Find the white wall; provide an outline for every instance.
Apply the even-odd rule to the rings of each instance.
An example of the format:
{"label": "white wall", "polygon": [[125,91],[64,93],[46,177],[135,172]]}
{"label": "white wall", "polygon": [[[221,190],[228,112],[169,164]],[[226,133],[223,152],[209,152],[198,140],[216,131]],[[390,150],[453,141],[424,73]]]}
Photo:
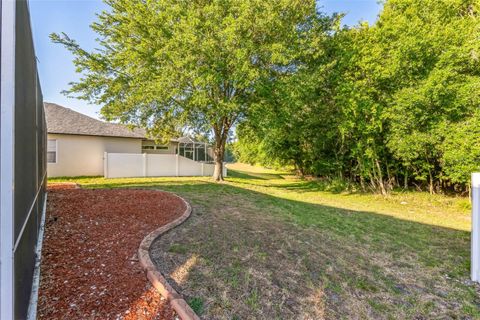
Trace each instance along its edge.
{"label": "white wall", "polygon": [[[104,173],[105,178],[134,177],[174,176],[209,176],[213,175],[214,165],[194,161],[190,159],[181,156],[170,154],[135,154],[113,153],[109,153],[105,155]],[[224,176],[226,176],[226,168],[224,165]]]}
{"label": "white wall", "polygon": [[177,156],[173,154],[168,155],[168,154],[161,155],[157,154],[158,155],[150,154],[144,154],[146,167],[145,170],[145,176],[177,176]]}
{"label": "white wall", "polygon": [[[167,145],[168,149],[157,149],[159,150],[146,149],[141,151],[142,153],[153,154],[175,154],[178,146],[178,142],[169,142]],[[155,141],[151,140],[144,140],[141,145],[156,146]]]}
{"label": "white wall", "polygon": [[56,134],[48,134],[48,139],[57,139],[57,156],[56,163],[48,163],[47,170],[49,177],[70,176],[99,176],[104,174],[104,163],[103,158],[105,152],[118,153],[137,153],[141,152],[141,139],[91,136]]}
{"label": "white wall", "polygon": [[480,282],[480,173],[471,173],[471,202],[472,206],[471,243],[471,280],[473,281]]}

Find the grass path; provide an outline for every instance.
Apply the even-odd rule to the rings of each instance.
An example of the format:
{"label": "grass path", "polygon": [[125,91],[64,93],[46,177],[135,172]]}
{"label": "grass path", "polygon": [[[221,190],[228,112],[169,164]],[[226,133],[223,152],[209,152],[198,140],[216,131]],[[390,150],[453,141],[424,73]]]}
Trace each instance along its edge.
{"label": "grass path", "polygon": [[161,269],[204,318],[227,319],[334,319],[463,318],[480,318],[478,288],[468,281],[469,261],[470,219],[467,199],[415,193],[398,193],[385,198],[376,195],[336,193],[320,182],[299,180],[288,174],[241,165],[234,165],[227,183],[217,185],[207,178],[150,178],[128,179],[75,178],[83,187],[100,188],[132,187],[137,188],[157,188],[178,193],[190,201],[195,212],[185,224],[169,233],[156,244],[152,254]]}

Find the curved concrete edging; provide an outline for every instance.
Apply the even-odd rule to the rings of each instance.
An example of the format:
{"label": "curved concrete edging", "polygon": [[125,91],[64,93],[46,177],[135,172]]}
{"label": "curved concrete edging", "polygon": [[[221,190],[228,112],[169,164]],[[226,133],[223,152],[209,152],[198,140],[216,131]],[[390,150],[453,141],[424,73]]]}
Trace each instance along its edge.
{"label": "curved concrete edging", "polygon": [[164,276],[158,271],[151,259],[149,253],[150,247],[155,240],[163,234],[181,224],[190,216],[192,209],[189,203],[181,197],[173,193],[167,192],[175,196],[182,200],[186,207],[184,213],[179,217],[173,221],[155,230],[147,235],[142,241],[138,250],[138,258],[141,265],[145,270],[147,277],[151,283],[162,296],[169,301],[171,305],[178,315],[183,320],[198,320],[200,319],[182,297],[181,295],[176,292],[166,280]]}

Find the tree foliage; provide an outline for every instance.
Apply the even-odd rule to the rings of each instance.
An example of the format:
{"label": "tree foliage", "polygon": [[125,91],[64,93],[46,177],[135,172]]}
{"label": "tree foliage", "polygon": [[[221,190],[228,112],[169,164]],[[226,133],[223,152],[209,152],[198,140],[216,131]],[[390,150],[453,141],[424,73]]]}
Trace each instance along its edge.
{"label": "tree foliage", "polygon": [[168,138],[180,130],[193,131],[213,136],[216,164],[215,179],[222,180],[221,169],[226,143],[232,128],[237,122],[248,117],[249,110],[258,100],[259,92],[269,87],[276,81],[294,72],[299,49],[313,30],[322,33],[318,26],[329,20],[317,13],[314,0],[216,0],[212,1],[200,0],[104,0],[110,9],[98,14],[98,21],[90,26],[99,36],[98,42],[99,48],[89,53],[64,34],[51,34],[52,41],[62,44],[74,54],[74,63],[83,77],[71,86],[67,93],[103,106],[101,113],[107,120],[117,120],[147,128],[154,138]]}
{"label": "tree foliage", "polygon": [[362,23],[353,28],[332,28],[332,32],[315,36],[303,47],[300,67],[293,75],[275,83],[270,92],[263,96],[263,104],[254,109],[251,116],[239,126],[239,145],[251,146],[249,162],[275,161],[293,165],[303,174],[349,179],[384,193],[393,187],[413,185],[433,191],[443,188],[462,189],[468,182],[471,171],[480,170],[479,137],[480,75],[480,0],[388,0],[385,4],[377,22],[372,26]]}

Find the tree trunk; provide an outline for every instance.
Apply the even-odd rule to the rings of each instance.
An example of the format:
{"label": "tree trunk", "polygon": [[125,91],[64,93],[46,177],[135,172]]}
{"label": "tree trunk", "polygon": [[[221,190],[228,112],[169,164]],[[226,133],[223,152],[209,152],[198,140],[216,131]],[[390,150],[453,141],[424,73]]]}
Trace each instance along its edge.
{"label": "tree trunk", "polygon": [[366,191],[364,175],[364,168],[361,160],[358,160],[359,172],[358,174],[362,191],[364,192]]}
{"label": "tree trunk", "polygon": [[224,181],[223,172],[223,164],[225,148],[225,140],[221,139],[221,141],[216,142],[216,144],[214,152],[214,157],[215,165],[214,169],[213,178],[216,181]]}
{"label": "tree trunk", "polygon": [[435,193],[434,190],[434,186],[432,173],[430,169],[429,170],[429,192],[430,194],[434,194]]}
{"label": "tree trunk", "polygon": [[224,181],[223,172],[223,164],[225,151],[225,147],[228,135],[229,127],[226,123],[226,119],[223,119],[221,126],[214,127],[215,141],[214,156],[215,166],[213,175],[213,179],[218,182]]}
{"label": "tree trunk", "polygon": [[299,175],[303,178],[305,175],[305,171],[302,163],[299,159],[295,159],[294,161],[294,165],[296,169],[297,175]]}
{"label": "tree trunk", "polygon": [[381,194],[385,196],[386,194],[387,196],[387,192],[384,185],[383,179],[383,175],[378,159],[376,159],[375,162],[378,172],[378,184],[380,188]]}
{"label": "tree trunk", "polygon": [[432,172],[432,167],[434,170],[434,165],[430,165],[430,163],[426,154],[425,156],[426,162],[428,166],[428,170],[429,180],[428,185],[429,183],[429,192],[430,194],[434,194],[435,193],[434,188],[434,178]]}
{"label": "tree trunk", "polygon": [[469,183],[468,186],[468,195],[470,206],[472,203],[472,196],[471,183]]}
{"label": "tree trunk", "polygon": [[221,160],[217,160],[216,158],[215,162],[215,166],[214,168],[213,179],[216,181],[224,181],[223,174],[223,161]]}
{"label": "tree trunk", "polygon": [[364,179],[363,174],[360,174],[359,179],[360,179],[360,183],[362,191],[364,192],[366,191]]}
{"label": "tree trunk", "polygon": [[213,125],[213,129],[215,141],[214,156],[215,166],[213,175],[213,179],[218,182],[224,181],[223,170],[223,164],[225,152],[226,143],[229,135],[229,131],[231,127],[238,115],[233,115],[231,118],[223,117],[217,122]]}
{"label": "tree trunk", "polygon": [[376,183],[375,179],[376,180],[374,176],[375,173],[373,172],[372,174],[372,170],[370,170],[368,171],[369,181],[371,185],[372,189],[372,190],[376,191],[377,189]]}

